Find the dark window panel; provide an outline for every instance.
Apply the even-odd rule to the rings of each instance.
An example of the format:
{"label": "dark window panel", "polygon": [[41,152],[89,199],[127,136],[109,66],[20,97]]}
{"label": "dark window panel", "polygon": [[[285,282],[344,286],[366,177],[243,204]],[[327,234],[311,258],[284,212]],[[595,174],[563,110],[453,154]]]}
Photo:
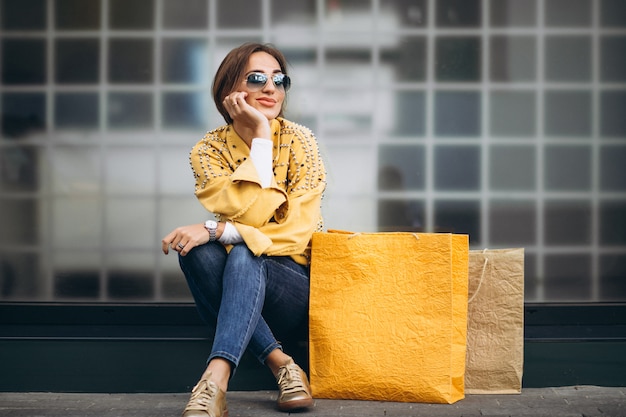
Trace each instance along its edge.
{"label": "dark window panel", "polygon": [[622,0],[601,0],[600,5],[601,9],[600,11],[601,15],[600,19],[602,27],[621,28],[626,27],[626,3]]}
{"label": "dark window panel", "polygon": [[400,23],[400,28],[423,27],[427,26],[428,10],[428,4],[427,0],[387,0],[381,3],[381,8],[391,8],[391,9]]}
{"label": "dark window panel", "polygon": [[153,29],[154,25],[155,7],[154,0],[110,0],[109,5],[109,24],[112,29],[133,30],[139,30],[143,29],[148,30]]}
{"label": "dark window panel", "polygon": [[113,83],[149,83],[153,82],[154,76],[153,71],[153,39],[111,39],[109,42],[109,52],[108,71],[109,81]]}
{"label": "dark window panel", "polygon": [[58,93],[55,97],[55,128],[84,129],[97,129],[99,122],[99,105],[97,93]]}
{"label": "dark window panel", "polygon": [[536,187],[536,176],[537,168],[535,147],[531,146],[495,145],[491,147],[490,154],[489,174],[490,188],[494,190],[507,191],[533,191]]}
{"label": "dark window panel", "polygon": [[13,247],[21,245],[34,245],[38,244],[38,209],[39,201],[34,199],[6,199],[0,199],[0,207],[3,219],[0,220],[1,231],[0,236],[0,245],[8,247]]}
{"label": "dark window panel", "polygon": [[491,0],[490,5],[490,21],[492,26],[497,27],[531,27],[536,25],[536,9],[537,5],[535,0]]}
{"label": "dark window panel", "polygon": [[206,68],[206,63],[208,60],[208,48],[206,40],[196,39],[164,39],[162,42],[162,78],[165,83],[199,83],[208,82],[210,75]]}
{"label": "dark window panel", "polygon": [[426,39],[422,37],[403,37],[395,47],[381,50],[381,66],[393,68],[395,77],[394,80],[398,82],[424,81],[426,76]]}
{"label": "dark window panel", "polygon": [[602,191],[607,191],[622,192],[626,191],[626,146],[612,146],[608,145],[601,148],[600,159],[600,183]]}
{"label": "dark window panel", "polygon": [[54,2],[55,24],[56,28],[62,30],[96,30],[101,28],[101,0],[57,0]]}
{"label": "dark window panel", "polygon": [[[41,176],[40,169],[39,156],[40,150],[34,147],[26,146],[6,146],[0,148],[0,191],[19,192],[26,192],[38,190]],[[0,210],[6,218],[8,212],[9,211]]]}
{"label": "dark window panel", "polygon": [[477,92],[447,92],[435,92],[435,134],[438,136],[479,136],[481,132],[481,95]]}
{"label": "dark window panel", "polygon": [[480,38],[476,37],[440,37],[436,39],[435,64],[435,68],[436,80],[440,82],[469,82],[481,80],[481,57],[482,51]]}
{"label": "dark window panel", "polygon": [[435,188],[438,190],[457,191],[466,190],[480,190],[480,178],[481,156],[479,146],[438,146],[435,150]]}
{"label": "dark window panel", "polygon": [[153,98],[152,93],[137,93],[115,92],[109,94],[108,111],[108,123],[109,127],[114,129],[137,128],[153,128]]}
{"label": "dark window panel", "polygon": [[46,30],[46,0],[2,0],[1,4],[2,10],[2,29],[7,30]]}
{"label": "dark window panel", "polygon": [[440,0],[435,2],[436,8],[436,19],[438,27],[480,27],[482,12],[480,0]]}
{"label": "dark window panel", "polygon": [[99,82],[100,56],[100,41],[97,39],[57,39],[55,47],[55,78],[57,83],[64,84],[94,84]]}
{"label": "dark window panel", "polygon": [[45,64],[46,46],[44,39],[4,39],[2,42],[2,83],[12,85],[35,84],[44,84],[46,81],[46,68]]}
{"label": "dark window panel", "polygon": [[604,201],[600,203],[600,244],[609,246],[620,245],[626,245],[626,201]]}
{"label": "dark window panel", "polygon": [[591,146],[546,146],[545,150],[544,169],[545,175],[544,182],[546,190],[553,191],[587,191],[591,189]]}
{"label": "dark window panel", "polygon": [[258,28],[261,28],[261,19],[262,13],[261,6],[261,2],[245,0],[217,0],[217,26],[222,29]]}
{"label": "dark window panel", "polygon": [[626,91],[603,91],[601,95],[600,105],[601,109],[600,124],[601,135],[605,137],[626,137],[626,117],[623,116],[626,114]]}
{"label": "dark window panel", "polygon": [[446,232],[462,234],[469,234],[471,245],[480,245],[481,241],[480,212],[480,201],[437,201],[435,204],[435,232]]}
{"label": "dark window panel", "polygon": [[490,76],[492,81],[506,82],[511,81],[534,81],[536,77],[536,38],[529,36],[492,36],[490,42]]}
{"label": "dark window panel", "polygon": [[125,271],[114,271],[109,272],[107,283],[107,293],[110,299],[151,299],[154,295],[154,281],[152,276],[149,272],[144,273]]}
{"label": "dark window panel", "polygon": [[590,301],[591,297],[591,255],[573,254],[575,255],[547,255],[545,258],[545,269],[544,294],[547,301]]}
{"label": "dark window panel", "polygon": [[2,96],[2,133],[5,139],[17,139],[28,136],[29,134],[41,131],[45,129],[46,113],[46,98],[44,93],[4,93]]}
{"label": "dark window panel", "polygon": [[162,13],[163,17],[163,27],[166,29],[204,29],[208,28],[208,0],[164,0]]}
{"label": "dark window panel", "polygon": [[493,91],[490,97],[490,130],[492,135],[510,137],[521,136],[530,137],[536,135],[536,96],[535,92],[517,91]]}
{"label": "dark window panel", "polygon": [[601,301],[622,301],[626,300],[626,255],[620,254],[622,255],[604,255],[600,256],[600,297]]}
{"label": "dark window panel", "polygon": [[84,271],[56,271],[54,279],[54,296],[58,298],[87,299],[95,299],[99,298],[100,292],[100,279],[98,270],[86,270]]}
{"label": "dark window panel", "polygon": [[41,276],[39,257],[37,254],[27,253],[15,253],[7,251],[0,251],[0,297],[5,300],[12,300],[21,301],[25,300],[34,301],[38,300],[41,296],[42,287],[40,283],[45,278]]}
{"label": "dark window panel", "polygon": [[577,137],[588,137],[591,135],[592,123],[591,119],[592,109],[592,96],[590,91],[545,91],[545,131],[546,135]]}
{"label": "dark window panel", "polygon": [[548,27],[587,27],[591,26],[592,7],[590,0],[545,0],[545,20]]}
{"label": "dark window panel", "polygon": [[379,174],[378,181],[378,188],[382,191],[415,190],[420,190],[424,189],[425,183],[425,151],[422,146],[408,145],[384,145],[379,148],[378,157]]}
{"label": "dark window panel", "polygon": [[626,36],[604,36],[601,38],[600,55],[600,68],[601,80],[604,82],[626,82]]}
{"label": "dark window panel", "polygon": [[378,231],[383,232],[403,231],[404,232],[423,232],[425,214],[424,203],[421,201],[397,199],[380,199],[378,202]]}
{"label": "dark window panel", "polygon": [[565,82],[587,82],[591,81],[592,64],[591,37],[557,36],[546,37],[545,61],[545,70],[546,80],[550,81]]}
{"label": "dark window panel", "polygon": [[526,302],[538,301],[538,290],[540,283],[537,277],[536,271],[536,267],[537,257],[536,255],[525,252],[524,259],[524,297]]}
{"label": "dark window panel", "polygon": [[193,93],[173,92],[163,94],[163,111],[162,120],[165,128],[200,129],[204,128],[207,124],[207,112],[206,93]]}
{"label": "dark window panel", "polygon": [[545,204],[545,218],[544,239],[546,244],[551,245],[587,245],[591,244],[592,226],[592,213],[590,203],[581,201],[547,201]]}
{"label": "dark window panel", "polygon": [[520,247],[526,245],[534,245],[536,242],[536,227],[537,221],[536,208],[534,202],[530,201],[495,201],[491,203],[489,215],[489,235],[490,243],[495,245]]}

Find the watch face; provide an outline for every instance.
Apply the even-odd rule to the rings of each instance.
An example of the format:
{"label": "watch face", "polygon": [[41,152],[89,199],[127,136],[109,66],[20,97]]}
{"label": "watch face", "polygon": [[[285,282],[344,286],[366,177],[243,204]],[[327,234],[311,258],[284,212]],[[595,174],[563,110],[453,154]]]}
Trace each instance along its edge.
{"label": "watch face", "polygon": [[216,229],[217,227],[217,222],[210,220],[205,223],[205,226],[210,229]]}

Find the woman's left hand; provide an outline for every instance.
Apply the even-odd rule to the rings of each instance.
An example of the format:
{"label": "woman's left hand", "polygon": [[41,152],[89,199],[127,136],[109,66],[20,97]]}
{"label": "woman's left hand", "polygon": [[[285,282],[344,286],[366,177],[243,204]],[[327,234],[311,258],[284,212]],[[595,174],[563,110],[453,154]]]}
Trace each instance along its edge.
{"label": "woman's left hand", "polygon": [[197,246],[203,245],[209,241],[210,236],[203,224],[191,224],[193,225],[182,226],[175,229],[162,239],[162,250],[164,254],[168,254],[170,247],[174,250],[180,253],[181,256],[185,256],[192,249]]}

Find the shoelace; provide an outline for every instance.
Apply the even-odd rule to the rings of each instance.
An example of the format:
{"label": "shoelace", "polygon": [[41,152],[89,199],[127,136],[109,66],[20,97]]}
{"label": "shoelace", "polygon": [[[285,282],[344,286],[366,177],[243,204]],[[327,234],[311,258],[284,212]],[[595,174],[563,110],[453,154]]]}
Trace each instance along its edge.
{"label": "shoelace", "polygon": [[284,366],[279,370],[278,381],[279,388],[282,393],[289,393],[301,391],[305,391],[304,384],[302,380],[300,372],[298,367],[294,364],[289,364]]}
{"label": "shoelace", "polygon": [[[201,381],[194,389],[191,396],[190,400],[187,406],[187,409],[201,410],[205,410],[206,408],[217,395],[218,391],[218,387],[214,384],[211,384],[207,381]],[[204,388],[200,388],[203,386],[204,384]]]}

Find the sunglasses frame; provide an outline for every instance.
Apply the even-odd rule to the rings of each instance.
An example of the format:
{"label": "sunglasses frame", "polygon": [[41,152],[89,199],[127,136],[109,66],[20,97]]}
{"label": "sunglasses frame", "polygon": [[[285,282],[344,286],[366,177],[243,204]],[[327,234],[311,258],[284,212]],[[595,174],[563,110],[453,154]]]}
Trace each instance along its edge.
{"label": "sunglasses frame", "polygon": [[[246,85],[251,91],[259,91],[263,89],[271,77],[274,86],[278,89],[282,89],[286,92],[290,89],[291,85],[291,80],[289,76],[285,74],[281,73],[276,73],[269,76],[267,74],[259,72],[252,72],[247,75],[245,79]],[[256,79],[251,80],[251,77],[256,77]],[[264,80],[261,84],[261,82],[264,78]]]}

